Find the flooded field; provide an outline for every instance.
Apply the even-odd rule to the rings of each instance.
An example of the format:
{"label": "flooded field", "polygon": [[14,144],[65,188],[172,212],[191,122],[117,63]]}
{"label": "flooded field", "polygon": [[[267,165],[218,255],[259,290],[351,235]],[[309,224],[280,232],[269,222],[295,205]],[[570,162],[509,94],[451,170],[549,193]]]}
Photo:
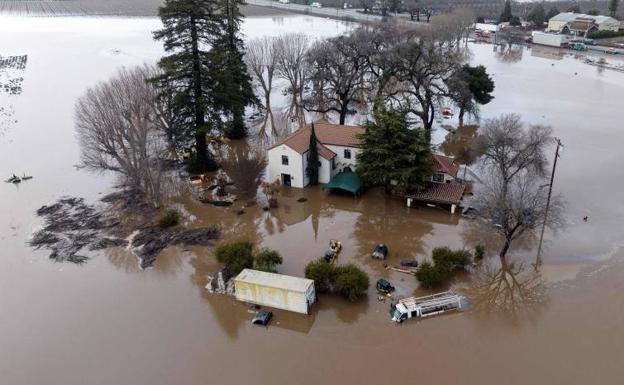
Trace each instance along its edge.
{"label": "flooded field", "polygon": [[[495,100],[480,111],[483,118],[516,111],[528,122],[552,125],[565,146],[557,171],[554,192],[565,194],[569,226],[561,233],[547,235],[542,276],[538,277],[540,296],[525,293],[536,300],[502,310],[488,307],[396,326],[388,318],[388,303],[379,302],[371,288],[367,299],[354,303],[323,295],[310,317],[278,311],[269,329],[251,327],[248,308],[228,297],[211,295],[204,288],[208,276],[219,268],[209,248],[173,247],[162,253],[152,269],[140,270],[137,258],[124,249],[110,249],[82,265],[51,262],[44,251],[34,251],[25,244],[39,222],[35,209],[66,194],[94,202],[111,190],[115,182],[109,175],[96,175],[74,169],[79,153],[73,131],[73,102],[90,86],[109,77],[118,68],[158,60],[162,47],[151,40],[150,32],[160,26],[157,19],[86,18],[23,19],[0,16],[0,56],[28,56],[24,69],[12,68],[8,76],[23,77],[20,93],[0,93],[0,106],[10,106],[11,115],[0,128],[0,174],[3,179],[14,173],[35,176],[21,185],[0,184],[0,382],[4,384],[347,384],[376,383],[471,384],[619,384],[624,376],[622,360],[624,309],[624,258],[620,223],[624,214],[620,191],[624,186],[623,156],[620,148],[624,135],[624,75],[586,65],[581,59],[535,48],[509,54],[493,51],[491,45],[471,45],[473,63],[485,64],[496,82]],[[432,248],[440,245],[471,246],[483,240],[469,220],[432,208],[407,209],[403,202],[371,189],[360,200],[344,195],[328,195],[319,188],[281,190],[278,209],[266,212],[256,205],[237,216],[241,203],[225,209],[189,200],[180,200],[201,226],[221,224],[224,239],[245,238],[279,251],[285,257],[280,272],[302,276],[305,263],[322,255],[330,238],[340,239],[345,247],[338,260],[355,262],[370,273],[373,280],[384,277],[395,283],[400,296],[421,292],[412,276],[390,271],[368,257],[376,242],[389,244],[391,265],[408,258],[425,259]],[[351,27],[339,22],[302,16],[248,19],[244,27],[247,37],[297,30],[323,37],[343,33]],[[529,240],[513,249],[514,261],[528,266],[535,254],[534,243]],[[468,277],[459,277],[455,285],[471,290]],[[433,136],[442,143],[447,132],[440,130]],[[528,268],[518,280],[533,279]]]}

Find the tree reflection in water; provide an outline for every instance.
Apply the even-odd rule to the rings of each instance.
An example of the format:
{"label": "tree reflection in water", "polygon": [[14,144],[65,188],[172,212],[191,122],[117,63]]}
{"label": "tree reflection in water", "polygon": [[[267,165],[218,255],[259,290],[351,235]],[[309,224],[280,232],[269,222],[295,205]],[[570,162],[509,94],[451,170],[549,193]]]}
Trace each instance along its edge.
{"label": "tree reflection in water", "polygon": [[522,322],[535,320],[537,314],[543,310],[548,302],[545,283],[540,274],[533,269],[520,262],[510,262],[503,260],[499,265],[492,262],[485,262],[475,270],[471,286],[468,290],[472,308],[478,316],[493,319],[497,318],[517,324]]}

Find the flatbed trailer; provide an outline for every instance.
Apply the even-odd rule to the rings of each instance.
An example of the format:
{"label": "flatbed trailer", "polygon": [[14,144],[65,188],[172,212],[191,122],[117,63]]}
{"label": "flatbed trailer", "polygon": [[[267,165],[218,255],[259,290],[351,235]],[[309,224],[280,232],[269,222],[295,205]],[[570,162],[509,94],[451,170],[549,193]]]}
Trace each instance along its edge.
{"label": "flatbed trailer", "polygon": [[398,322],[402,322],[406,319],[411,318],[419,318],[431,316],[449,311],[458,310],[462,309],[462,303],[463,297],[451,291],[448,291],[426,296],[405,298],[400,300],[395,304],[391,305],[390,313],[393,321]]}

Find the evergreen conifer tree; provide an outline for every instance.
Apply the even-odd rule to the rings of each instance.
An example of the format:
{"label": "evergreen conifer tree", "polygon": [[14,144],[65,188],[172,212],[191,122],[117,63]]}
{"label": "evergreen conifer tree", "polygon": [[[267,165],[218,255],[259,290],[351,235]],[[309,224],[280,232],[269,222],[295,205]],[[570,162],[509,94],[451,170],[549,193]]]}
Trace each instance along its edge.
{"label": "evergreen conifer tree", "polygon": [[317,185],[319,180],[319,157],[317,145],[317,140],[313,123],[312,125],[310,139],[306,171],[307,175],[309,179],[310,185]]}
{"label": "evergreen conifer tree", "polygon": [[196,172],[210,171],[218,167],[208,150],[206,136],[214,129],[210,123],[210,116],[216,115],[212,108],[211,97],[214,83],[211,78],[210,69],[210,53],[206,47],[213,45],[219,25],[212,2],[203,0],[167,0],[158,11],[164,27],[154,33],[154,39],[163,41],[166,55],[158,62],[164,74],[153,80],[166,92],[172,92],[176,113],[179,117],[179,127],[174,128],[171,134],[179,138],[194,138],[195,146],[195,155],[192,170]]}

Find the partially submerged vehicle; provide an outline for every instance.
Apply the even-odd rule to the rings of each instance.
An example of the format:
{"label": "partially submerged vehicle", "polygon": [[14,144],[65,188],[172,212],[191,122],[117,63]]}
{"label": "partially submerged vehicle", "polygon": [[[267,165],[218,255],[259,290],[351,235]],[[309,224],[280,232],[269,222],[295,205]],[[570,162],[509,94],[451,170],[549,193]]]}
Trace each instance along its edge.
{"label": "partially submerged vehicle", "polygon": [[272,317],[272,312],[270,311],[260,311],[254,316],[252,320],[252,324],[257,325],[267,326],[270,321]]}
{"label": "partially submerged vehicle", "polygon": [[333,263],[342,249],[342,247],[341,242],[337,240],[331,239],[329,243],[329,250],[326,251],[324,255],[324,260],[329,263]]}
{"label": "partially submerged vehicle", "polygon": [[379,244],[377,245],[376,245],[372,253],[372,258],[381,260],[385,259],[388,254],[388,247],[384,244]]}
{"label": "partially submerged vehicle", "polygon": [[403,267],[410,267],[414,268],[418,267],[418,261],[416,260],[401,260],[400,265]]}
{"label": "partially submerged vehicle", "polygon": [[458,310],[462,309],[462,303],[463,297],[451,291],[448,291],[421,297],[412,297],[401,299],[395,304],[391,304],[390,313],[393,322],[400,323],[409,318],[424,317],[431,316],[449,311]]}
{"label": "partially submerged vehicle", "polygon": [[390,282],[382,278],[377,281],[376,286],[377,291],[386,294],[393,292],[396,288],[390,284]]}

